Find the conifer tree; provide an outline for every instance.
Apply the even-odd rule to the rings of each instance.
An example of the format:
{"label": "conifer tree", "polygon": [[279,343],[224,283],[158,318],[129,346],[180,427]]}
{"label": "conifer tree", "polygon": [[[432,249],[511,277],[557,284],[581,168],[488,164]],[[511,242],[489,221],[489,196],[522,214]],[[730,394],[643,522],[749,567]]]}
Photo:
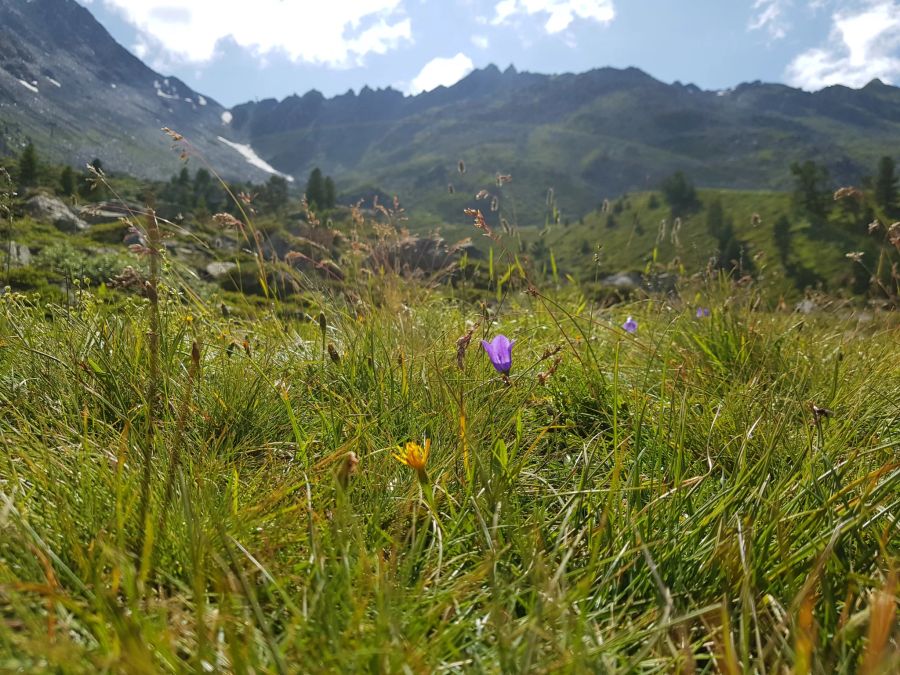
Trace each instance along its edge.
{"label": "conifer tree", "polygon": [[324,207],[328,209],[334,208],[336,204],[336,187],[333,179],[328,175],[324,180]]}
{"label": "conifer tree", "polygon": [[74,172],[70,166],[65,166],[62,170],[60,176],[60,193],[65,196],[70,196],[74,194],[76,188],[76,184]]}
{"label": "conifer tree", "polygon": [[29,141],[22,153],[19,160],[18,173],[18,182],[20,186],[25,187],[33,186],[37,180],[37,175],[38,163],[36,151],[33,143]]}
{"label": "conifer tree", "polygon": [[316,167],[310,173],[306,188],[306,196],[308,204],[312,207],[321,208],[325,208],[325,192],[323,176],[320,169]]}
{"label": "conifer tree", "polygon": [[897,207],[898,203],[898,178],[895,172],[895,162],[890,156],[883,156],[880,161],[874,187],[874,196],[876,204],[889,214],[893,213]]}

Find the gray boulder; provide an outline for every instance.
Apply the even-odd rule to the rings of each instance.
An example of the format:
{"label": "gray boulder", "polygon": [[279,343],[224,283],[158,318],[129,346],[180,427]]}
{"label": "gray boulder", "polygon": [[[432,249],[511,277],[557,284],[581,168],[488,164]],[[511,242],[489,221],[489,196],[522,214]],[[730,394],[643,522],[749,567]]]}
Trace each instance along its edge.
{"label": "gray boulder", "polygon": [[26,212],[36,220],[52,224],[62,231],[69,232],[81,231],[87,228],[88,224],[73,213],[65,203],[58,199],[44,194],[39,194],[30,198],[25,204]]}
{"label": "gray boulder", "polygon": [[237,268],[236,262],[211,262],[205,268],[208,275],[215,279],[219,279],[229,274],[233,270]]}
{"label": "gray boulder", "polygon": [[140,205],[135,203],[116,200],[111,200],[87,204],[81,207],[78,214],[81,218],[91,224],[97,224],[115,221],[133,214],[142,214],[144,210]]}
{"label": "gray boulder", "polygon": [[623,291],[634,291],[640,288],[643,282],[643,277],[640,273],[634,272],[621,272],[606,277],[602,279],[602,283],[607,286],[610,286]]}
{"label": "gray boulder", "polygon": [[4,258],[8,255],[10,259],[10,266],[26,266],[31,264],[33,257],[29,248],[23,244],[12,241],[8,243],[8,249],[3,250]]}

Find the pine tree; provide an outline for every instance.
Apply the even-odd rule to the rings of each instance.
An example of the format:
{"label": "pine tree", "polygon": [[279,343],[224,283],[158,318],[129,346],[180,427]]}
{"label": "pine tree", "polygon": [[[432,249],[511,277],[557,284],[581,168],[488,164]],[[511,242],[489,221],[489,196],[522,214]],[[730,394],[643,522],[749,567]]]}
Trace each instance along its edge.
{"label": "pine tree", "polygon": [[269,179],[263,189],[261,195],[261,201],[269,212],[273,212],[282,208],[288,203],[288,184],[285,178],[273,174]]}
{"label": "pine tree", "polygon": [[895,172],[895,162],[890,156],[883,156],[880,161],[874,187],[874,196],[876,204],[889,214],[893,213],[898,204],[898,182],[900,182]]}
{"label": "pine tree", "polygon": [[18,170],[18,182],[20,186],[27,187],[35,185],[37,179],[38,163],[36,151],[32,142],[29,142],[20,156]]}
{"label": "pine tree", "polygon": [[779,256],[783,264],[787,265],[790,256],[791,246],[791,224],[789,220],[785,215],[781,215],[776,221],[773,226],[773,238],[778,250]]}
{"label": "pine tree", "polygon": [[70,196],[74,194],[76,188],[76,184],[74,172],[70,166],[65,166],[62,170],[60,176],[60,193],[65,196]]}
{"label": "pine tree", "polygon": [[794,205],[798,210],[821,220],[826,218],[831,204],[832,204],[829,173],[826,167],[817,165],[814,161],[808,160],[802,163],[793,163],[790,168],[795,180],[793,195]]}
{"label": "pine tree", "polygon": [[721,239],[725,224],[725,219],[723,206],[720,199],[716,199],[709,204],[707,209],[706,220],[706,225],[708,233],[717,240]]}
{"label": "pine tree", "polygon": [[661,186],[662,193],[670,207],[672,217],[679,217],[685,215],[697,207],[699,203],[695,187],[682,171],[677,171],[663,182]]}
{"label": "pine tree", "polygon": [[306,188],[306,195],[307,201],[310,207],[321,208],[325,207],[325,197],[323,175],[320,169],[317,167],[311,171]]}
{"label": "pine tree", "polygon": [[324,206],[328,209],[333,209],[336,204],[336,187],[332,178],[329,176],[324,179]]}

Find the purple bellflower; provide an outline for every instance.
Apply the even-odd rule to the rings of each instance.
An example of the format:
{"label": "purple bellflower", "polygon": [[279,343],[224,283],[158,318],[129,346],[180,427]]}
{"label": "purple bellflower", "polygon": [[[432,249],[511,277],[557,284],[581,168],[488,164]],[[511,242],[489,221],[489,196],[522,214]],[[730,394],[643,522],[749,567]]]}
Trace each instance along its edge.
{"label": "purple bellflower", "polygon": [[638,323],[629,315],[627,319],[623,325],[623,329],[629,333],[634,334],[637,332],[638,327]]}
{"label": "purple bellflower", "polygon": [[710,308],[698,307],[696,311],[696,318],[705,318],[710,316]]}
{"label": "purple bellflower", "polygon": [[512,364],[511,360],[512,358],[511,351],[516,341],[510,341],[505,335],[497,334],[490,343],[482,339],[481,344],[488,355],[492,364],[497,371],[505,375],[509,373]]}

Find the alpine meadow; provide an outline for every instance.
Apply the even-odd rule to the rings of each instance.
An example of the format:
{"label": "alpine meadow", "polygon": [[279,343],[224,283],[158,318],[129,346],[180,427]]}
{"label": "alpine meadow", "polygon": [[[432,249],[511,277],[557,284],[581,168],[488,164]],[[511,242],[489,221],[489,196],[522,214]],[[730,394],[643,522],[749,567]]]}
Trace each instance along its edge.
{"label": "alpine meadow", "polygon": [[625,673],[886,674],[900,672],[900,153],[900,0],[747,1],[672,9],[660,0],[451,0],[336,0],[313,11],[302,3],[98,0],[0,0],[0,671],[14,673]]}

